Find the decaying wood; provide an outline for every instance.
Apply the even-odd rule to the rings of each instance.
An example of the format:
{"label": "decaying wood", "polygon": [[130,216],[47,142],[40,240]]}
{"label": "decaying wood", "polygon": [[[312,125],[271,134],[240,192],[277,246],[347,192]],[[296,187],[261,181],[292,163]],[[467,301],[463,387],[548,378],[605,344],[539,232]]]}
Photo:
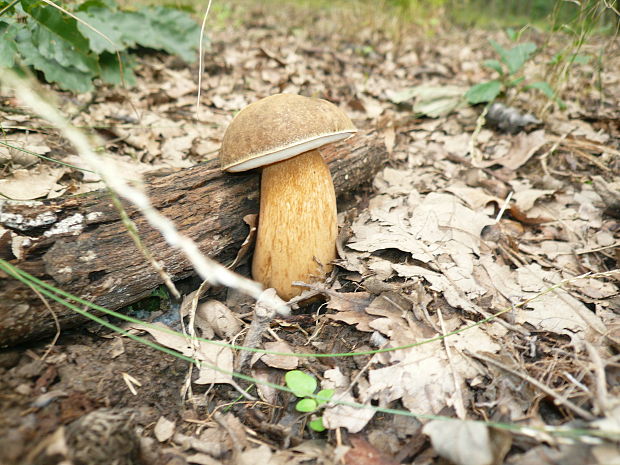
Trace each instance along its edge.
{"label": "decaying wood", "polygon": [[[0,202],[0,230],[0,257],[38,278],[63,290],[110,309],[118,309],[147,296],[161,283],[159,277],[135,246],[106,192],[100,191],[81,196],[33,202]],[[164,177],[148,179],[146,183],[150,199],[159,211],[174,221],[181,232],[196,241],[202,252],[221,263],[230,263],[247,233],[247,227],[242,219],[245,215],[258,212],[259,178],[257,173],[234,175],[221,173],[214,161],[180,171]],[[54,332],[55,326],[51,313],[39,298],[27,285],[0,273],[0,346],[12,345]],[[374,175],[385,162],[383,139],[375,132],[359,134],[322,151],[332,173],[337,194],[341,197],[370,182]],[[142,241],[173,279],[178,280],[191,276],[193,272],[187,259],[177,250],[166,244],[160,233],[150,227],[133,206],[123,201],[124,207],[137,227]],[[48,299],[63,328],[82,323],[84,318]]]}

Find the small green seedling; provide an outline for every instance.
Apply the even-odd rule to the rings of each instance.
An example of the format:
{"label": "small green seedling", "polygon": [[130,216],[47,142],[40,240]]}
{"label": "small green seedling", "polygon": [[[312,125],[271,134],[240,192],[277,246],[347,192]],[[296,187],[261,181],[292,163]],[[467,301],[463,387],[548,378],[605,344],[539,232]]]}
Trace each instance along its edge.
{"label": "small green seedling", "polygon": [[[516,88],[520,87],[526,90],[537,89],[550,99],[558,101],[553,89],[546,81],[541,81],[525,84],[525,78],[520,72],[525,64],[533,55],[537,49],[536,45],[532,42],[519,43],[508,50],[492,39],[488,40],[499,56],[499,60],[493,59],[484,61],[484,66],[492,69],[498,73],[499,78],[474,85],[466,92],[465,97],[470,104],[493,102],[501,92],[505,92],[510,88]],[[519,36],[513,29],[507,29],[507,35],[512,42],[516,42]]]}
{"label": "small green seedling", "polygon": [[[317,381],[315,377],[298,370],[293,370],[286,373],[285,380],[287,386],[299,400],[296,405],[296,410],[303,413],[310,413],[314,412],[322,405],[328,402],[334,394],[334,389],[324,389],[315,394],[314,393],[317,388]],[[321,432],[326,429],[321,416],[317,417],[313,414],[313,418],[308,425],[313,431]]]}

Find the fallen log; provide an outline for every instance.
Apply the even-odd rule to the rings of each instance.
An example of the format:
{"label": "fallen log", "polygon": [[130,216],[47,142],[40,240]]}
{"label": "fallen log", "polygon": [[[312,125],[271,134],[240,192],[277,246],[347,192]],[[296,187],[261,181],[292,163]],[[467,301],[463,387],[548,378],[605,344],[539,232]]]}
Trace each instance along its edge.
{"label": "fallen log", "polygon": [[[0,201],[0,258],[44,281],[74,295],[113,310],[126,306],[147,296],[161,284],[161,279],[137,248],[122,222],[106,190],[79,196],[32,202]],[[224,174],[219,170],[216,161],[212,161],[179,171],[164,177],[146,179],[146,186],[153,205],[163,214],[174,221],[179,230],[198,244],[202,252],[220,263],[230,263],[247,234],[247,227],[242,219],[245,215],[258,212],[259,176],[257,172],[238,175]],[[0,272],[0,347],[13,345],[47,335],[55,331],[54,319],[42,300],[28,286]],[[370,182],[375,174],[385,163],[385,150],[381,136],[373,131],[360,134],[322,150],[333,176],[336,193],[339,198]],[[167,245],[160,233],[152,228],[132,205],[123,200],[123,206],[136,225],[142,241],[175,282],[194,274],[190,263],[178,250]],[[84,322],[84,318],[72,311],[47,299],[63,329]]]}

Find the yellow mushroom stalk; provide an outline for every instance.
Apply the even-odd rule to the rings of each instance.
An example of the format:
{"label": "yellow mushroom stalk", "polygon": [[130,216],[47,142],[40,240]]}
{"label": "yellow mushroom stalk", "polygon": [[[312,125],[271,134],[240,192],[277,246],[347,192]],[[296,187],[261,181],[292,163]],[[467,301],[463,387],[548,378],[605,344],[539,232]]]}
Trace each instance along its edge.
{"label": "yellow mushroom stalk", "polygon": [[337,217],[335,192],[330,172],[317,148],[348,137],[357,131],[345,113],[331,102],[292,94],[276,94],[249,105],[236,115],[225,133],[220,154],[222,169],[233,172],[262,167],[260,208],[257,238],[252,267],[252,277],[268,288],[275,288],[281,298],[288,300],[300,294],[304,289],[291,284],[296,281],[310,283],[322,280],[332,267],[330,263],[336,256]]}

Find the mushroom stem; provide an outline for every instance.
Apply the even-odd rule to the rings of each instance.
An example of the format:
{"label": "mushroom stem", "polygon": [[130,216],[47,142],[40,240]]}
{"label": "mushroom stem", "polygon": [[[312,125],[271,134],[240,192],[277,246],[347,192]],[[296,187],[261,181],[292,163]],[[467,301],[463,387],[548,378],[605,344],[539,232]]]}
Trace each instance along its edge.
{"label": "mushroom stem", "polygon": [[330,263],[336,256],[337,216],[335,192],[330,172],[319,151],[311,150],[292,158],[263,167],[261,180],[260,211],[257,239],[252,266],[253,278],[261,283],[267,288],[274,287],[281,298],[289,300],[302,292],[303,288],[290,284],[296,280],[308,283],[322,279],[332,268]]}

